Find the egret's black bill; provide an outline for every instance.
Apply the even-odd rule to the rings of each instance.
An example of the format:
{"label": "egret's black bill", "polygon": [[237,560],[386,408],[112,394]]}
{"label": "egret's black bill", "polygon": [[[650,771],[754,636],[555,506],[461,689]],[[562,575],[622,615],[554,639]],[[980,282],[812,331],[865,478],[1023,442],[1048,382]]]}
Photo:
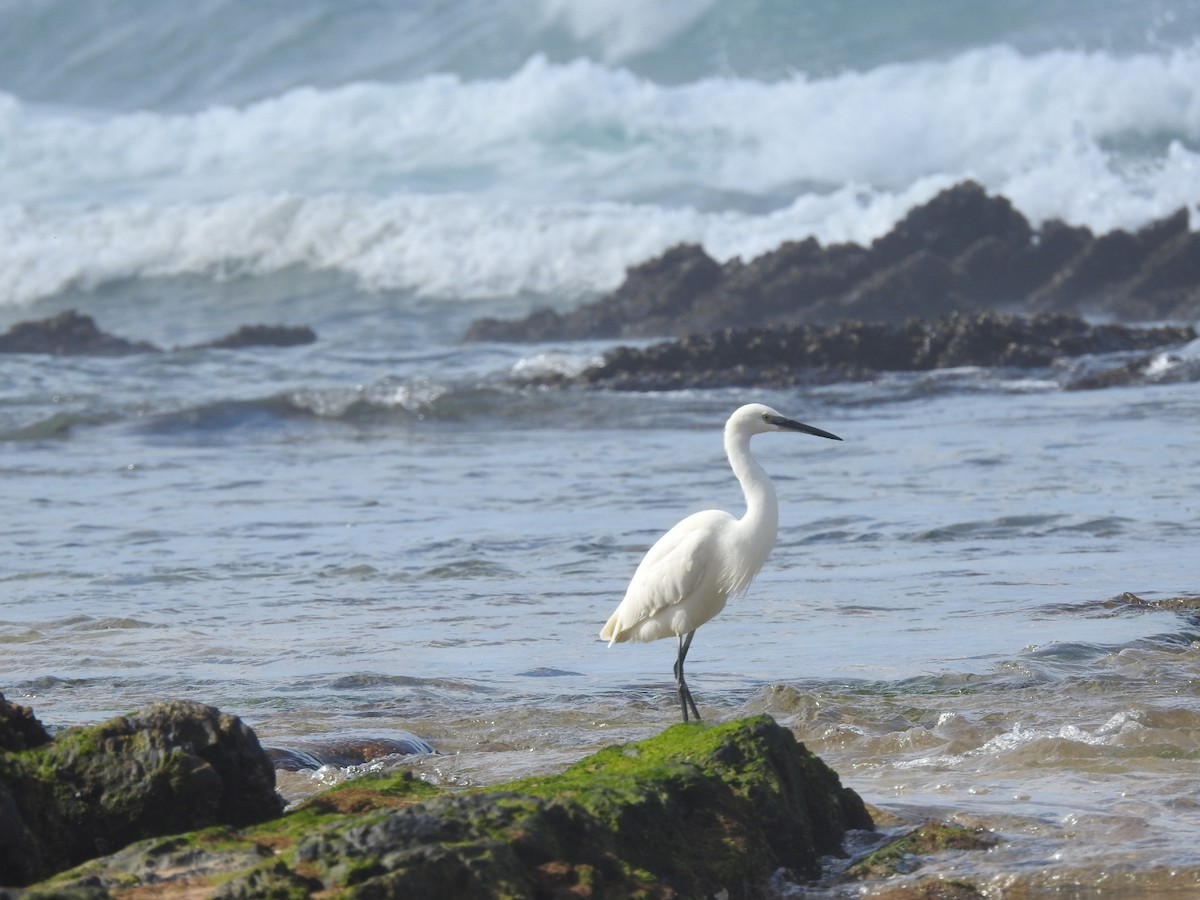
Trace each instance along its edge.
{"label": "egret's black bill", "polygon": [[772,419],[772,424],[781,427],[802,432],[808,434],[829,439],[841,441],[843,439],[838,436],[829,432],[789,419],[782,417],[777,417]]}

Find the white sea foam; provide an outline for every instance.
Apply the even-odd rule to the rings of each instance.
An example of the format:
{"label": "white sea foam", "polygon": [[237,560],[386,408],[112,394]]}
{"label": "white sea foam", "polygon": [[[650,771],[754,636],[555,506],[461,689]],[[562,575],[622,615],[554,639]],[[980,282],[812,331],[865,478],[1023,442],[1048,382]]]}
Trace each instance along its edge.
{"label": "white sea foam", "polygon": [[937,185],[924,183],[901,195],[881,194],[865,202],[847,190],[828,195],[806,195],[787,208],[765,216],[617,203],[529,203],[461,195],[339,195],[243,194],[221,201],[159,205],[141,202],[91,208],[0,207],[0,304],[25,305],[68,289],[90,290],[120,279],[200,275],[218,278],[242,275],[266,275],[296,266],[349,274],[366,290],[398,290],[429,297],[474,299],[535,294],[565,304],[619,284],[627,268],[685,240],[700,242],[719,258],[756,256],[795,236],[817,232],[840,239],[868,239],[881,232],[908,207],[931,196]]}
{"label": "white sea foam", "polygon": [[[797,185],[865,185],[896,190],[924,177],[973,175],[998,188],[1017,185],[1036,201],[1050,175],[1064,183],[1033,215],[1069,213],[1063,197],[1122,186],[1137,194],[1196,173],[1197,157],[1187,146],[1200,138],[1200,50],[1127,58],[1059,51],[1029,58],[998,46],[946,61],[896,65],[814,81],[799,75],[774,84],[724,77],[668,87],[582,60],[559,66],[537,56],[507,79],[468,82],[446,74],[401,84],[356,84],[325,91],[303,88],[242,108],[216,107],[190,115],[135,113],[99,118],[28,106],[8,96],[0,100],[0,188],[10,200],[87,197],[105,200],[117,189],[186,197],[223,195],[250,187],[311,193],[326,190],[484,190],[586,200],[619,199],[692,188],[766,195],[795,194]],[[1103,214],[1075,200],[1079,214]]]}
{"label": "white sea foam", "polygon": [[400,289],[428,296],[477,297],[537,294],[564,303],[618,284],[625,269],[680,241],[700,242],[717,258],[758,255],[791,238],[868,241],[887,230],[908,209],[961,178],[974,178],[1010,199],[1036,223],[1055,216],[1102,231],[1138,225],[1200,199],[1200,48],[1131,56],[1061,51],[1027,56],[995,46],[941,61],[898,64],[816,80],[800,75],[774,82],[718,77],[668,86],[584,60],[560,65],[535,57],[508,78],[475,81],[439,74],[397,84],[360,83],[326,90],[302,88],[245,107],[214,107],[191,114],[129,113],[105,115],[42,107],[0,94],[0,98],[0,304],[25,304],[72,286],[91,287],[116,279],[192,273],[268,273],[291,265],[346,272],[369,289]]}
{"label": "white sea foam", "polygon": [[1016,723],[1009,730],[996,734],[977,747],[958,753],[927,755],[900,761],[895,765],[899,769],[949,768],[961,765],[968,760],[981,760],[991,761],[1030,746],[1047,742],[1097,747],[1112,745],[1127,728],[1127,724],[1135,713],[1114,715],[1102,726],[1092,731],[1070,724],[1061,724],[1050,727],[1031,727]]}

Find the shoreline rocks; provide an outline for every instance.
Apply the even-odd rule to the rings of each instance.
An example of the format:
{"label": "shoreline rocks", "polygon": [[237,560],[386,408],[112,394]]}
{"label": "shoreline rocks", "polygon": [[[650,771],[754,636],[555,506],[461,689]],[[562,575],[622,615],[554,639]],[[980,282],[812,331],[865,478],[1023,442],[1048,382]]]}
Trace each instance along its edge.
{"label": "shoreline rocks", "polygon": [[[94,900],[131,900],[148,896],[188,896],[217,898],[439,896],[482,898],[639,896],[648,898],[789,896],[813,888],[895,887],[904,896],[943,896],[944,883],[930,864],[939,854],[985,851],[1001,841],[986,828],[908,819],[870,808],[788,730],[764,715],[713,725],[679,723],[644,741],[607,747],[556,774],[461,790],[443,789],[415,778],[408,770],[369,774],[330,788],[283,812],[254,733],[240,721],[201,704],[173,700],[88,728],[73,728],[50,738],[28,709],[0,701],[0,900],[78,897]],[[114,819],[114,812],[138,808],[140,821]],[[66,851],[52,841],[73,847],[75,868],[65,869]],[[983,896],[965,881],[954,896]]]}
{"label": "shoreline rocks", "polygon": [[[409,772],[364,776],[314,796],[286,814],[255,824],[229,816],[226,824],[190,833],[160,832],[27,888],[22,897],[79,896],[114,898],[176,893],[224,898],[330,893],[349,897],[386,896],[639,896],[664,898],[725,892],[731,898],[762,896],[767,882],[797,884],[828,876],[827,858],[843,856],[847,834],[866,835],[875,830],[869,810],[832,770],[767,715],[715,725],[675,725],[645,741],[603,749],[556,775],[527,778],[499,786],[451,791],[414,779]],[[846,879],[865,877],[856,869]]]}
{"label": "shoreline rocks", "polygon": [[1003,197],[989,196],[979,184],[965,181],[911,211],[888,233],[865,247],[851,243],[823,246],[813,238],[791,242],[746,263],[738,258],[719,264],[696,245],[681,245],[628,270],[624,283],[609,294],[569,312],[541,309],[520,320],[478,319],[467,330],[463,340],[518,342],[661,337],[767,325],[829,325],[844,320],[897,324],[916,316],[926,319],[993,310],[1029,314],[1051,313],[1094,314],[1131,322],[1200,319],[1200,234],[1188,230],[1188,212],[1184,208],[1133,233],[1119,230],[1102,235],[1055,220],[1036,229]]}

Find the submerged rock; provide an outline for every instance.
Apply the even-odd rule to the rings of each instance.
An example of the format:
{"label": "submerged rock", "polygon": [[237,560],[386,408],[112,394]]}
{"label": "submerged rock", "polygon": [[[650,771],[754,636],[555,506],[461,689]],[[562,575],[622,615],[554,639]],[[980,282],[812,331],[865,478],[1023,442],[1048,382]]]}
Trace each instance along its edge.
{"label": "submerged rock", "polygon": [[247,825],[280,815],[283,802],[274,789],[274,770],[251,730],[238,719],[198,703],[175,701],[155,704],[129,716],[118,717],[93,727],[67,729],[48,741],[20,747],[0,751],[0,885],[24,885],[147,837],[182,832],[218,824]]}
{"label": "submerged rock", "polygon": [[948,850],[988,850],[1000,843],[995,835],[982,828],[973,828],[937,822],[926,822],[915,828],[902,831],[858,859],[843,872],[843,879],[860,881],[880,879],[897,874],[909,874],[918,870],[927,857]]}
{"label": "submerged rock", "polygon": [[271,760],[276,770],[291,771],[317,770],[325,766],[342,768],[362,764],[385,757],[434,753],[434,748],[422,738],[407,732],[391,736],[368,738],[347,738],[325,741],[305,747],[266,747],[265,752]]}
{"label": "submerged rock", "polygon": [[618,347],[605,354],[602,362],[573,376],[553,375],[537,378],[539,383],[574,384],[628,390],[657,390],[745,385],[779,387],[865,377],[879,371],[923,371],[964,366],[1037,368],[1082,355],[1141,351],[1185,344],[1197,338],[1191,326],[1128,327],[1117,325],[1092,325],[1077,317],[1064,315],[1017,316],[985,312],[968,315],[956,314],[929,322],[914,319],[898,325],[849,321],[826,327],[802,325],[757,327],[741,330],[728,329],[642,347]]}
{"label": "submerged rock", "polygon": [[133,342],[102,332],[91,317],[68,310],[42,320],[18,323],[0,336],[0,353],[46,354],[59,356],[76,355],[121,356],[134,354],[159,352],[158,348],[146,342]]}
{"label": "submerged rock", "polygon": [[[46,354],[60,356],[86,355],[95,356],[119,356],[162,352],[161,348],[144,341],[131,341],[101,331],[91,317],[71,309],[45,319],[18,323],[0,336],[0,353]],[[315,333],[308,327],[253,325],[243,326],[222,338],[183,349],[228,348],[237,349],[255,346],[285,347],[313,343],[316,339]]]}
{"label": "submerged rock", "polygon": [[266,346],[285,347],[309,344],[315,342],[316,336],[312,329],[306,326],[295,327],[263,325],[244,325],[232,333],[214,341],[190,346],[190,349],[216,348],[223,349],[237,349],[255,346]]}
{"label": "submerged rock", "polygon": [[731,898],[762,896],[768,879],[784,870],[792,879],[817,877],[822,855],[841,854],[846,830],[874,827],[862,801],[828,767],[767,716],[715,726],[676,725],[648,741],[605,749],[555,776],[525,779],[495,788],[450,793],[403,775],[364,777],[317,796],[276,821],[245,829],[226,828],[173,838],[145,841],[35,887],[29,898],[86,889],[95,897],[135,897],[149,890],[218,897],[301,896],[317,892],[349,897],[641,896],[651,898],[725,895]]}
{"label": "submerged rock", "polygon": [[854,244],[821,245],[814,239],[788,243],[747,263],[736,258],[720,265],[694,244],[672,248],[659,257],[629,269],[624,283],[611,293],[568,313],[542,309],[521,320],[478,319],[468,329],[465,340],[529,341],[676,336],[719,329],[801,324],[826,325],[848,319],[896,325],[912,318],[996,310],[1041,313],[1100,313],[1129,321],[1200,319],[1200,235],[1189,231],[1186,208],[1135,232],[1115,231],[1100,237],[1085,229],[1050,220],[1036,232],[1007,199],[988,195],[980,185],[965,181],[909,212],[890,232],[865,247]]}

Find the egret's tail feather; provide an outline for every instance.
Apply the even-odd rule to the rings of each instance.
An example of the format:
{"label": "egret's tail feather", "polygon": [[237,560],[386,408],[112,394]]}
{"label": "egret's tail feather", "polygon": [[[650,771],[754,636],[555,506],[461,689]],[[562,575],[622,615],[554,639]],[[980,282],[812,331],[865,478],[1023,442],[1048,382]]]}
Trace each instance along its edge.
{"label": "egret's tail feather", "polygon": [[600,638],[609,642],[609,647],[618,641],[617,621],[617,617],[614,613],[606,623],[599,633]]}

